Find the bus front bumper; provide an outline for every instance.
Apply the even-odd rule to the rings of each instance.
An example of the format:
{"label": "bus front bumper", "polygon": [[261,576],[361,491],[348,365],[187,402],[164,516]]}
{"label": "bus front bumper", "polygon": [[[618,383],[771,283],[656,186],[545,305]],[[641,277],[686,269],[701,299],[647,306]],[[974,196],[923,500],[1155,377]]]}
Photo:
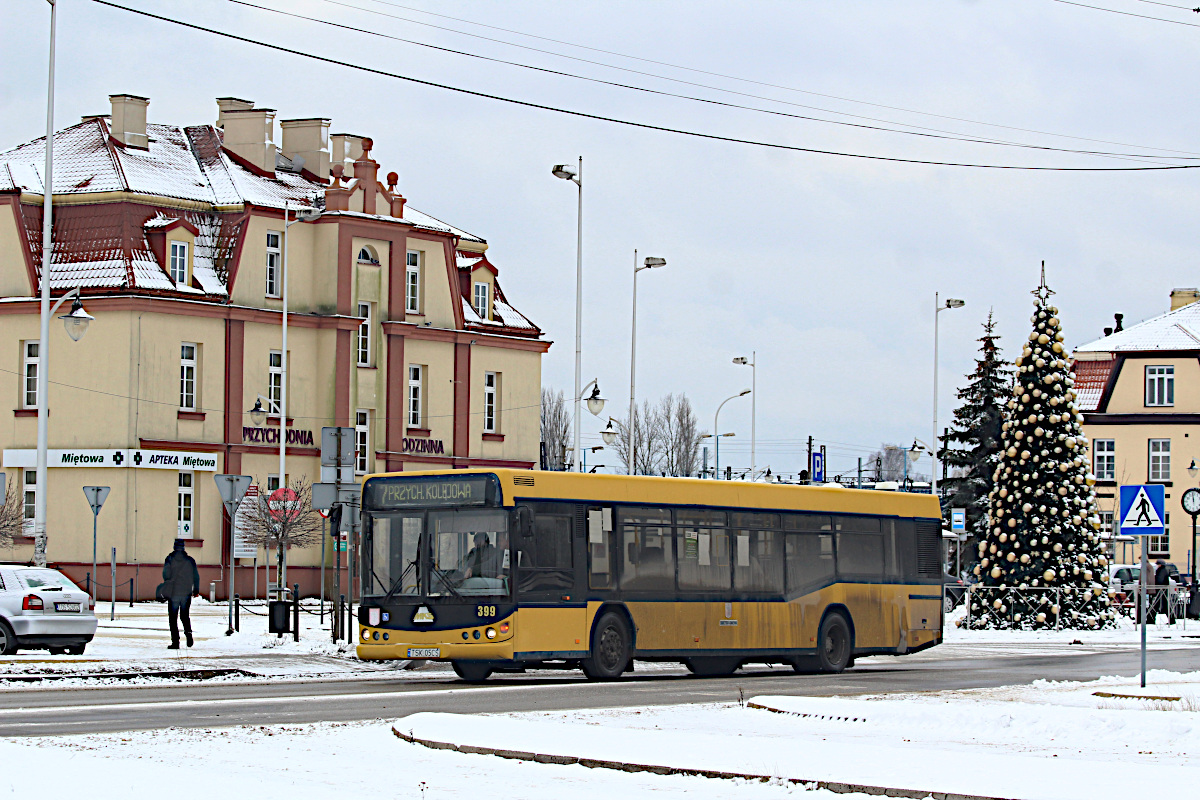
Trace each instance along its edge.
{"label": "bus front bumper", "polygon": [[357,647],[357,656],[363,660],[394,660],[398,659],[417,660],[486,660],[509,661],[513,659],[514,651],[512,641],[506,642],[466,643],[461,642],[433,643],[391,642],[386,643],[360,642]]}

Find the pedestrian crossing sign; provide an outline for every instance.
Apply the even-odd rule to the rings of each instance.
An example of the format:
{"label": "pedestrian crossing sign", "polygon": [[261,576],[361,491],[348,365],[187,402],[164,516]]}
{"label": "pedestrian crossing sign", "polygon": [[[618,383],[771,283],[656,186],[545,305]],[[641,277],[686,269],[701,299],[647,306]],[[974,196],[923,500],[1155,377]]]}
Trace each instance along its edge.
{"label": "pedestrian crossing sign", "polygon": [[1132,485],[1120,487],[1120,534],[1130,536],[1163,535],[1165,528],[1165,488],[1160,484]]}

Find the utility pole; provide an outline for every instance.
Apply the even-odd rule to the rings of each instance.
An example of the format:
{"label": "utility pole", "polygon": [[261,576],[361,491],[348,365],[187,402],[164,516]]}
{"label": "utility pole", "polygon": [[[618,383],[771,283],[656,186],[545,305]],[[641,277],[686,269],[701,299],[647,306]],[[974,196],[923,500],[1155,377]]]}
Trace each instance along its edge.
{"label": "utility pole", "polygon": [[812,483],[813,449],[813,438],[811,435],[807,437],[807,462],[808,482]]}

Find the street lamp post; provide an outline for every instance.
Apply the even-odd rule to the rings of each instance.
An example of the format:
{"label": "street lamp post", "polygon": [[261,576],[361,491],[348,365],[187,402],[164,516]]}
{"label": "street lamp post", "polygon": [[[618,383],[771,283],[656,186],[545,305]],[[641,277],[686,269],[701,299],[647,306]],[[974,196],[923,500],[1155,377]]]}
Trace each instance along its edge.
{"label": "street lamp post", "polygon": [[[705,434],[700,436],[699,439],[714,438],[714,449],[719,451],[719,438],[724,437],[731,437],[735,436],[735,432],[726,432],[728,433],[716,434]],[[716,479],[716,472],[717,468],[714,463],[714,472],[713,479]],[[703,477],[705,473],[701,472],[701,477]]]}
{"label": "street lamp post", "polygon": [[749,360],[744,357],[738,357],[733,359],[733,363],[741,365],[748,365],[752,367],[752,386],[751,388],[752,408],[751,444],[750,461],[750,472],[751,480],[755,479],[756,460],[755,456],[756,434],[756,352],[752,350],[752,355]]}
{"label": "street lamp post", "polygon": [[[751,389],[746,389],[739,393],[729,397],[724,400],[718,405],[714,418],[714,424],[713,429],[715,435],[719,429],[718,424],[719,414],[723,405],[731,400],[744,396],[751,393]],[[719,458],[719,445],[720,435],[716,435],[714,441],[715,441],[714,466],[714,475],[716,479],[720,479]]]}
{"label": "street lamp post", "polygon": [[637,276],[640,271],[665,266],[665,259],[657,257],[647,257],[643,265],[639,266],[637,260],[638,250],[634,249],[633,291],[631,321],[631,369],[630,392],[629,421],[628,427],[630,434],[629,457],[630,474],[636,474],[636,456],[635,415],[636,408],[635,399],[636,353],[636,314]]}
{"label": "street lamp post", "polygon": [[48,408],[47,402],[48,381],[47,377],[50,309],[50,267],[53,251],[52,232],[54,107],[56,22],[56,1],[50,0],[51,9],[45,157],[45,166],[43,178],[43,201],[40,318],[40,337],[38,345],[37,382],[37,412],[36,487],[34,521],[34,563],[38,566],[46,567],[46,523]]}
{"label": "street lamp post", "polygon": [[577,237],[577,268],[575,338],[575,397],[573,409],[574,447],[573,465],[575,473],[580,471],[580,402],[583,391],[581,387],[581,329],[582,307],[582,211],[583,207],[582,182],[582,158],[580,155],[577,170],[565,165],[556,165],[552,170],[552,174],[556,177],[574,182],[578,188]]}
{"label": "street lamp post", "polygon": [[960,299],[948,298],[941,304],[939,294],[935,291],[935,317],[933,383],[933,406],[932,445],[931,452],[933,461],[931,475],[931,491],[933,495],[938,496],[937,474],[938,464],[937,446],[938,442],[938,413],[937,409],[938,397],[938,328],[939,314],[945,310],[964,307],[965,301]]}

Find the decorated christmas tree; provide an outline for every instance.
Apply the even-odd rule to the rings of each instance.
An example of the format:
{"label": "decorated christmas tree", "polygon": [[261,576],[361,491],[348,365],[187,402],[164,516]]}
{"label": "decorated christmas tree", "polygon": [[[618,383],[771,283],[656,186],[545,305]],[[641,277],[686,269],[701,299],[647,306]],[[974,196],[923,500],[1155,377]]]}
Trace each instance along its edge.
{"label": "decorated christmas tree", "polygon": [[987,534],[989,504],[1001,448],[1001,427],[1004,420],[1005,406],[1011,396],[1013,367],[1002,359],[991,313],[984,324],[975,369],[968,377],[968,383],[956,393],[962,404],[954,411],[954,419],[940,460],[955,472],[938,484],[943,490],[943,513],[948,516],[950,508],[961,507],[966,509],[966,526],[969,537],[981,541]]}
{"label": "decorated christmas tree", "polygon": [[1048,302],[1053,293],[1046,285],[1043,264],[1041,285],[1036,289],[1032,332],[1016,364],[1017,372],[1011,399],[1007,402],[1000,434],[1001,454],[995,470],[985,538],[978,544],[979,563],[974,570],[982,585],[972,593],[970,621],[973,628],[1099,628],[1113,626],[1116,614],[1110,603],[1094,488],[1094,476],[1090,474],[1087,441],[1083,434],[1057,308]]}

